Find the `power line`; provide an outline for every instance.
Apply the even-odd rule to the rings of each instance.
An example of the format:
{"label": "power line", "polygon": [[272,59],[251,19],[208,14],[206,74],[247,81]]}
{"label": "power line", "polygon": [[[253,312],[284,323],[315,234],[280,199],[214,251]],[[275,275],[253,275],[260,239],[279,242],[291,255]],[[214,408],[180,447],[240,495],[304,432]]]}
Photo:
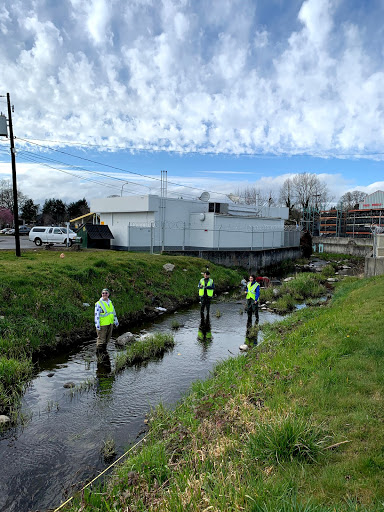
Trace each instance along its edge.
{"label": "power line", "polygon": [[[132,171],[108,164],[101,163],[94,160],[76,155],[60,150],[32,142],[32,141],[25,139],[19,137],[19,140],[23,140],[25,142],[47,149],[52,150],[59,153],[64,154],[71,157],[76,158],[116,170],[120,171],[125,172],[157,181],[161,181],[160,178],[144,175],[140,173]],[[175,183],[168,180],[168,184],[174,185],[178,187],[183,186],[181,187],[187,188],[201,192],[205,191],[205,189],[194,187],[187,185],[183,185],[179,183]],[[209,191],[227,197],[227,194],[216,191]]]}

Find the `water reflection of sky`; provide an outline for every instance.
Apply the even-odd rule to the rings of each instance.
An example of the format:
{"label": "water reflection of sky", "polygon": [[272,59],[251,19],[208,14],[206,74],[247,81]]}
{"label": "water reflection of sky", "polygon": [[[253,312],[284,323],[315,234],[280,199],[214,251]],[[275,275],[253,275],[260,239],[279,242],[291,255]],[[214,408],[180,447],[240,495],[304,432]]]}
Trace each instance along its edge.
{"label": "water reflection of sky", "polygon": [[[170,331],[175,318],[182,327],[173,331],[176,343],[175,348],[156,361],[151,361],[140,367],[129,367],[115,377],[108,373],[109,364],[113,367],[116,350],[112,342],[108,349],[108,359],[97,362],[94,339],[84,343],[78,348],[63,354],[59,354],[41,364],[41,370],[27,391],[23,403],[23,411],[32,418],[25,427],[8,432],[0,442],[0,458],[7,471],[0,474],[0,487],[5,490],[0,494],[0,509],[9,512],[49,508],[60,505],[64,492],[73,493],[71,486],[107,467],[99,454],[105,438],[111,437],[115,440],[118,453],[123,453],[129,444],[136,442],[138,434],[143,431],[145,415],[153,407],[160,403],[173,404],[188,390],[192,382],[209,376],[216,363],[239,353],[239,346],[244,343],[246,332],[246,315],[239,314],[245,304],[223,302],[211,305],[211,326],[212,340],[203,342],[198,339],[200,313],[198,308],[159,318],[155,323],[142,326],[145,331]],[[96,383],[90,389],[74,393],[62,386],[69,381],[79,385],[87,381]],[[260,311],[260,323],[273,321],[280,318],[271,313]],[[221,317],[215,316],[219,310]]]}

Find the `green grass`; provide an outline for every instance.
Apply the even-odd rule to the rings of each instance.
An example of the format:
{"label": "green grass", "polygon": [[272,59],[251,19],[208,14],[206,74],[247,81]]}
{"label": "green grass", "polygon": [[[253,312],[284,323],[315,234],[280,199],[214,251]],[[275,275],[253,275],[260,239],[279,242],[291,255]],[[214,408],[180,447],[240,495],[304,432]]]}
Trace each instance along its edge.
{"label": "green grass", "polygon": [[[329,272],[328,268],[324,274],[310,273],[298,273],[293,280],[284,283],[279,287],[271,287],[261,290],[260,299],[261,302],[271,301],[277,301],[273,306],[275,311],[281,314],[288,313],[295,309],[296,304],[326,295],[328,292],[325,285]],[[331,275],[335,275],[333,269]]]}
{"label": "green grass", "polygon": [[105,485],[76,498],[65,510],[90,512],[94,510],[171,511],[219,511],[300,512],[377,512],[384,509],[384,418],[383,395],[384,373],[384,340],[383,336],[384,276],[367,280],[347,279],[337,285],[334,297],[327,307],[301,310],[279,323],[263,326],[264,342],[249,351],[246,356],[229,359],[216,366],[210,379],[194,383],[189,393],[172,412],[160,405],[151,416],[149,433],[144,445],[135,448],[121,466],[116,469]]}
{"label": "green grass", "polygon": [[[197,285],[203,271],[208,264],[218,292],[237,286],[241,278],[237,271],[218,266],[197,258],[177,256],[166,256],[107,251],[103,252],[89,250],[77,252],[67,251],[62,259],[59,252],[43,251],[23,252],[19,259],[10,251],[1,251],[0,258],[0,353],[2,358],[0,366],[0,414],[6,412],[14,404],[32,373],[32,354],[53,350],[60,344],[74,344],[81,338],[94,337],[93,309],[103,287],[108,287],[122,327],[134,324],[148,316],[155,306],[161,306],[170,310],[198,300]],[[176,266],[172,272],[164,271],[163,264],[171,262]]]}
{"label": "green grass", "polygon": [[155,333],[143,339],[129,344],[127,348],[124,351],[117,354],[115,360],[115,373],[119,372],[126,366],[143,363],[145,361],[162,356],[167,351],[174,347],[175,344],[173,335],[169,333]]}

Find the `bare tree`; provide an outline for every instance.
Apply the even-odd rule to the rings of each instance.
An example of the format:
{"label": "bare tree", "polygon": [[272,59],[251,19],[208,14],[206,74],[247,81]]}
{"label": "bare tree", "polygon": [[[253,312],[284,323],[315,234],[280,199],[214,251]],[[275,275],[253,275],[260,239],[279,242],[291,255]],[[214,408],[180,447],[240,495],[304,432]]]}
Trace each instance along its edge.
{"label": "bare tree", "polygon": [[236,195],[240,197],[241,202],[242,202],[248,205],[253,205],[258,207],[262,205],[264,199],[262,199],[262,195],[260,189],[259,189],[254,186],[249,186],[242,189],[237,189],[236,194]]}
{"label": "bare tree", "polygon": [[268,193],[267,201],[267,205],[270,206],[275,206],[277,203],[275,192],[274,190],[270,189]]}
{"label": "bare tree", "polygon": [[353,209],[355,209],[357,204],[364,201],[367,194],[361,191],[356,190],[356,191],[347,192],[342,196],[341,196],[339,200],[339,204],[342,210],[345,211]]}
{"label": "bare tree", "polygon": [[279,198],[280,204],[281,204],[289,208],[289,214],[291,217],[292,210],[294,209],[295,205],[295,201],[293,187],[291,178],[287,178],[284,182],[281,188],[280,187]]}
{"label": "bare tree", "polygon": [[313,207],[319,209],[327,204],[331,199],[327,186],[318,179],[317,174],[303,173],[295,175],[292,179],[293,196],[295,197],[296,205],[302,209],[306,209],[309,207]]}

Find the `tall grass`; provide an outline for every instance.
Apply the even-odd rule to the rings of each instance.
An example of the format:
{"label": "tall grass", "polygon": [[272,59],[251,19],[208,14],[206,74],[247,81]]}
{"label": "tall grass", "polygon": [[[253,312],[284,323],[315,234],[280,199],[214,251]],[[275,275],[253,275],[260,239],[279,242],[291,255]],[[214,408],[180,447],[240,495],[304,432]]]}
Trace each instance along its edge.
{"label": "tall grass", "polygon": [[283,415],[278,415],[267,422],[261,422],[256,425],[255,433],[250,436],[249,444],[250,456],[264,462],[284,462],[296,460],[304,462],[313,462],[317,461],[324,448],[324,443],[327,438],[324,434],[322,428],[299,416],[295,416],[291,412]]}

